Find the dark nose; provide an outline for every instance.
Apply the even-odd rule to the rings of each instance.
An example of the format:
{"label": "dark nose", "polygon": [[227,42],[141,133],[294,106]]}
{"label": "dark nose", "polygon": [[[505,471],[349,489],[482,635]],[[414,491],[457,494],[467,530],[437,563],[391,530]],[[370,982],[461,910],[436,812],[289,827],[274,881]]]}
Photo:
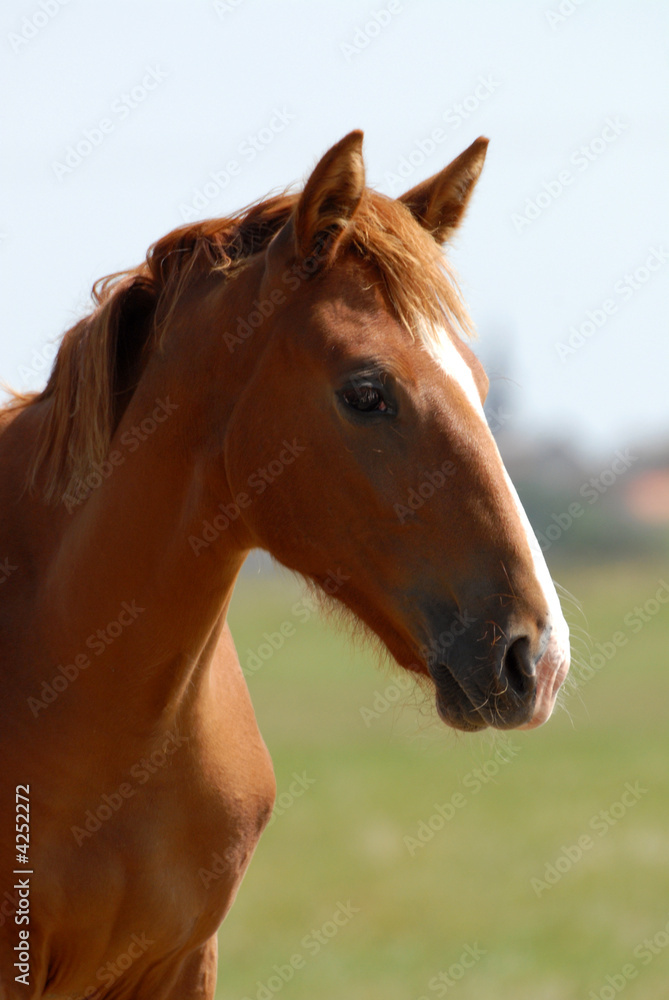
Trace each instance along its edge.
{"label": "dark nose", "polygon": [[451,648],[439,662],[431,664],[429,670],[436,684],[437,706],[442,719],[457,728],[471,729],[489,726],[500,729],[511,729],[528,722],[533,714],[537,688],[536,667],[544,645],[543,636],[537,635],[534,639],[528,634],[521,634],[506,641],[502,639],[488,646],[487,654],[481,649],[484,642],[489,643],[489,633],[486,627],[480,631],[474,630]]}
{"label": "dark nose", "polygon": [[512,641],[508,646],[501,660],[499,677],[500,689],[499,698],[515,701],[519,706],[532,708],[536,691],[536,657],[532,655],[530,639],[524,635]]}
{"label": "dark nose", "polygon": [[534,708],[537,682],[535,664],[538,658],[532,650],[532,644],[529,636],[521,636],[512,640],[503,651],[495,667],[493,663],[486,690],[485,680],[477,672],[476,679],[483,689],[484,697],[477,704],[476,695],[469,694],[472,706],[476,708],[485,724],[500,729],[514,728],[526,722],[531,718]]}

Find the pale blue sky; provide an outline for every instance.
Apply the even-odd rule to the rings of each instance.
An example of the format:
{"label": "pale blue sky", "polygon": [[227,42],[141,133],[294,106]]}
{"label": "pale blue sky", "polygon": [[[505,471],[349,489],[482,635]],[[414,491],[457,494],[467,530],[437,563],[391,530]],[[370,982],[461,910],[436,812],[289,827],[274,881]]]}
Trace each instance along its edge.
{"label": "pale blue sky", "polygon": [[[376,0],[229,0],[225,1],[128,0],[9,0],[1,10],[4,147],[1,220],[3,321],[0,337],[0,377],[13,385],[36,388],[46,379],[39,360],[82,311],[93,280],[141,260],[148,245],[187,216],[221,215],[305,176],[321,152],[352,128],[363,127],[369,181],[391,195],[438,170],[481,133],[491,138],[488,162],[464,227],[452,254],[481,337],[477,349],[497,372],[510,376],[514,426],[532,433],[554,433],[603,452],[648,436],[669,437],[667,291],[669,284],[668,193],[669,5],[651,0],[510,0]],[[562,360],[556,347],[585,322],[595,312],[590,338]],[[68,171],[62,169],[69,146],[91,151]],[[540,194],[536,219],[521,219]]]}

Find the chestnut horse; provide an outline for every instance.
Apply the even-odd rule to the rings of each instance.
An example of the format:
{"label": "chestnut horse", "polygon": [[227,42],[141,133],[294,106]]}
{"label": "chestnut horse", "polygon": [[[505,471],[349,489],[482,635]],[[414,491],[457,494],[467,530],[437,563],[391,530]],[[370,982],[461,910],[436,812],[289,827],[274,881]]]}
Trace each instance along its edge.
{"label": "chestnut horse", "polygon": [[[567,628],[548,571],[482,414],[488,379],[464,340],[471,326],[440,247],[457,227],[484,163],[487,141],[479,138],[444,170],[395,201],[365,187],[361,132],[343,138],[320,160],[300,194],[274,197],[237,216],[182,227],[153,245],[144,264],[96,285],[94,311],[65,334],[45,390],[15,398],[0,416],[0,595],[1,711],[0,993],[4,998],[91,997],[142,1000],[203,1000],[215,994],[217,929],[228,911],[273,805],[276,784],[225,618],[236,579],[248,552],[257,546],[329,593],[380,639],[397,663],[433,687],[440,718],[459,730],[537,726],[548,718],[569,664]],[[439,637],[467,616],[454,646]]]}

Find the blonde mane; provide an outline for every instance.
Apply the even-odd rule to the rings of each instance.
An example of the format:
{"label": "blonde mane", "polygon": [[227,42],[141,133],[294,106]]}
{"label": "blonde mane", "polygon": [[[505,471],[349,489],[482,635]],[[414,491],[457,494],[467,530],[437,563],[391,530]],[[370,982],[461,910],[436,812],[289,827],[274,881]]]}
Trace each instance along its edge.
{"label": "blonde mane", "polygon": [[[252,205],[234,218],[209,220],[180,227],[153,244],[140,266],[102,278],[92,287],[93,311],[64,334],[48,383],[42,392],[29,394],[15,393],[7,408],[23,408],[50,401],[29,470],[30,488],[43,476],[44,496],[48,501],[67,493],[85,478],[94,463],[104,461],[119,414],[119,405],[128,401],[145,358],[156,347],[183,293],[197,280],[214,270],[230,276],[261,251],[292,215],[300,195],[283,194]],[[415,220],[406,206],[367,188],[341,246],[376,265],[392,309],[408,332],[432,350],[451,332],[457,336],[471,336],[474,331],[451,269],[434,240]]]}

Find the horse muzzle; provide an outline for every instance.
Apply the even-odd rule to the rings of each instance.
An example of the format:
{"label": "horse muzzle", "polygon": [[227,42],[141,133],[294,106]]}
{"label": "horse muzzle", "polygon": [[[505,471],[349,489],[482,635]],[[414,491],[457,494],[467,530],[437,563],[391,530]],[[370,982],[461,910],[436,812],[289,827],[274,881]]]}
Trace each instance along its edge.
{"label": "horse muzzle", "polygon": [[454,728],[470,732],[492,726],[498,729],[533,728],[545,722],[551,715],[559,688],[566,677],[569,661],[550,624],[534,637],[523,633],[506,639],[501,629],[491,629],[487,622],[485,630],[473,631],[456,641],[446,655],[438,658],[428,657],[428,669],[436,688],[436,706],[442,721]]}

